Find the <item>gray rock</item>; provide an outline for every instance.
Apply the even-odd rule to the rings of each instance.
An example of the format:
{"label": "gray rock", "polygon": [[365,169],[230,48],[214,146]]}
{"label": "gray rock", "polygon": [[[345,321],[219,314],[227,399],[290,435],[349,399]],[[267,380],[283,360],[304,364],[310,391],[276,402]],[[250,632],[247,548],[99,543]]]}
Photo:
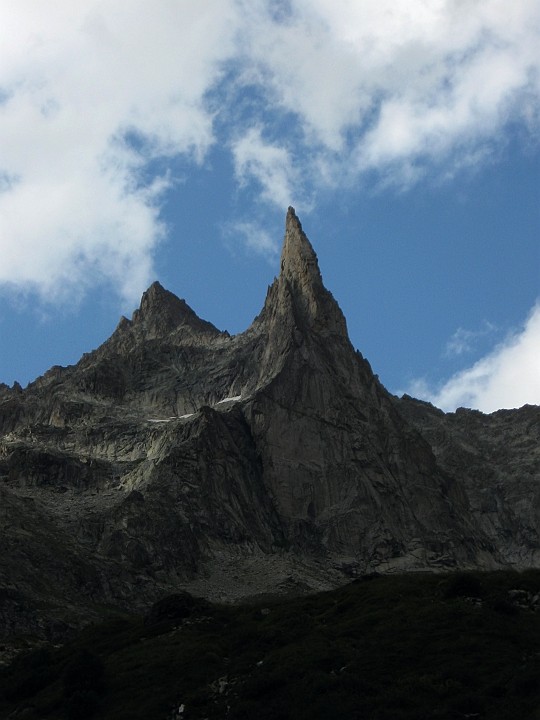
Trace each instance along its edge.
{"label": "gray rock", "polygon": [[99,602],[142,609],[162,597],[183,591],[213,599],[230,600],[263,593],[299,593],[329,588],[366,573],[408,570],[538,565],[538,428],[539,408],[527,408],[486,416],[465,411],[447,416],[422,402],[391,397],[372,373],[370,364],[351,346],[343,314],[322,280],[315,253],[291,207],[288,212],[279,278],[270,286],[262,311],[245,332],[233,337],[197,317],[187,304],[154,282],[130,320],[123,317],[110,339],[69,368],[55,367],[25,389],[0,386],[0,519],[1,523],[0,610],[4,636],[27,634],[44,637],[62,624],[67,628],[92,620]]}
{"label": "gray rock", "polygon": [[467,495],[470,512],[476,526],[497,550],[498,560],[517,568],[540,566],[540,407],[527,405],[515,410],[503,410],[487,415],[480,412],[461,408],[457,412],[446,414],[427,403],[406,396],[396,403],[400,412],[407,421],[414,425],[430,444],[440,467],[450,475],[459,479]]}

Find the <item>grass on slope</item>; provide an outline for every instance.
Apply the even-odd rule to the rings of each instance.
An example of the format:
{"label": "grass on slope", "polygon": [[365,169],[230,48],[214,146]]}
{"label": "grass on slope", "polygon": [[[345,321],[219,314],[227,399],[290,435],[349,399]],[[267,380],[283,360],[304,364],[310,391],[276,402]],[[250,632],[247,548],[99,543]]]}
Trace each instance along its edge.
{"label": "grass on slope", "polygon": [[238,606],[219,606],[182,597],[166,602],[145,618],[120,615],[88,628],[73,641],[60,649],[43,648],[17,661],[0,673],[0,717],[61,720],[168,720],[174,718],[227,718],[231,720],[327,720],[403,720],[485,718],[491,720],[540,719],[540,570],[521,573],[510,572],[388,576],[356,581],[336,591],[303,598]]}

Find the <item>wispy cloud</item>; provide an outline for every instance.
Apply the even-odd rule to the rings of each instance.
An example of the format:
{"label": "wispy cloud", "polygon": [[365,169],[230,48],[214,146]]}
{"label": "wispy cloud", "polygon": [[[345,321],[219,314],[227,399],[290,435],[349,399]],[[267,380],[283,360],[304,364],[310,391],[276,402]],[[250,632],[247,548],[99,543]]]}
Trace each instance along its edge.
{"label": "wispy cloud", "polygon": [[236,177],[239,183],[244,186],[254,182],[258,185],[261,199],[280,208],[284,208],[294,203],[300,189],[300,180],[289,151],[282,145],[266,141],[262,136],[261,127],[255,127],[248,130],[243,136],[232,143],[232,151]]}
{"label": "wispy cloud", "polygon": [[250,222],[238,221],[226,225],[223,229],[223,234],[229,244],[236,248],[239,245],[267,258],[269,261],[275,261],[279,254],[279,248],[275,238],[270,235],[261,225],[255,222]]}
{"label": "wispy cloud", "polygon": [[450,357],[458,356],[470,353],[474,350],[480,340],[493,333],[496,329],[494,325],[486,321],[480,329],[476,330],[470,330],[459,327],[446,344],[445,352],[445,356]]}
{"label": "wispy cloud", "polygon": [[[266,83],[268,97],[298,118],[308,146],[319,154],[332,154],[347,160],[348,173],[390,169],[398,182],[415,180],[430,161],[463,162],[463,155],[475,154],[477,146],[494,139],[509,120],[537,117],[531,109],[539,106],[540,61],[537,50],[540,30],[540,7],[532,0],[518,0],[509,13],[508,5],[498,0],[428,3],[418,0],[399,5],[391,0],[359,3],[348,0],[299,0],[291,3],[292,11],[286,22],[279,24],[259,13],[260,35],[247,37],[250,55],[258,64]],[[343,163],[335,169],[343,174]]]}
{"label": "wispy cloud", "polygon": [[424,379],[415,380],[406,391],[410,394],[429,401],[446,411],[452,411],[461,406],[492,412],[500,408],[515,408],[527,403],[540,403],[540,304],[536,304],[522,328],[508,336],[506,340],[470,367],[457,373],[441,386],[434,388]]}

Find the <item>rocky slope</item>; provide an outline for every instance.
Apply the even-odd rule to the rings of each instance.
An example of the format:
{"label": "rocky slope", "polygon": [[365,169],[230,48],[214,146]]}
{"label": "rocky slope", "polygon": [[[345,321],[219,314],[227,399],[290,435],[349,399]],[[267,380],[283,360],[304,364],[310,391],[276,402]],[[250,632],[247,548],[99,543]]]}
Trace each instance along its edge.
{"label": "rocky slope", "polygon": [[391,397],[374,376],[368,362],[351,346],[342,312],[323,284],[315,254],[292,208],[288,212],[279,276],[269,289],[263,309],[246,332],[232,337],[197,317],[187,304],[154,282],[130,320],[123,317],[110,339],[71,368],[55,367],[26,388],[0,386],[0,490],[1,498],[0,629],[8,636],[18,632],[53,637],[67,626],[92,619],[102,604],[141,606],[181,587],[215,599],[233,599],[262,592],[285,592],[329,588],[361,572],[463,567],[538,566],[539,488],[538,440],[539,408],[486,415],[463,412],[448,417],[425,403]]}
{"label": "rocky slope", "polygon": [[528,404],[517,410],[502,410],[486,415],[478,411],[461,408],[455,413],[446,414],[429,404],[404,396],[398,403],[401,413],[422,435],[431,445],[439,466],[447,473],[459,479],[465,489],[474,523],[489,538],[504,563],[519,567],[540,567],[540,408]]}

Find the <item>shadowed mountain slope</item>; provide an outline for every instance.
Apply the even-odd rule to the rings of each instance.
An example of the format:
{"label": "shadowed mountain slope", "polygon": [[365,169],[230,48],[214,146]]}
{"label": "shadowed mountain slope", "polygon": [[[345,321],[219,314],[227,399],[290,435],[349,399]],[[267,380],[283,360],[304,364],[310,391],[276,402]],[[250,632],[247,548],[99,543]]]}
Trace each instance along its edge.
{"label": "shadowed mountain slope", "polygon": [[[1,597],[5,633],[55,634],[68,625],[89,620],[100,602],[137,607],[183,587],[213,599],[230,600],[263,592],[284,593],[330,588],[364,572],[539,564],[538,408],[485,416],[465,411],[449,417],[422,402],[391,397],[372,373],[369,363],[351,346],[343,314],[322,280],[315,253],[292,207],[288,210],[279,277],[270,286],[262,311],[246,331],[233,337],[199,318],[186,303],[154,282],[130,320],[123,317],[111,338],[73,367],[52,369],[25,389],[0,387]],[[510,446],[506,455],[492,452],[506,437]]]}

